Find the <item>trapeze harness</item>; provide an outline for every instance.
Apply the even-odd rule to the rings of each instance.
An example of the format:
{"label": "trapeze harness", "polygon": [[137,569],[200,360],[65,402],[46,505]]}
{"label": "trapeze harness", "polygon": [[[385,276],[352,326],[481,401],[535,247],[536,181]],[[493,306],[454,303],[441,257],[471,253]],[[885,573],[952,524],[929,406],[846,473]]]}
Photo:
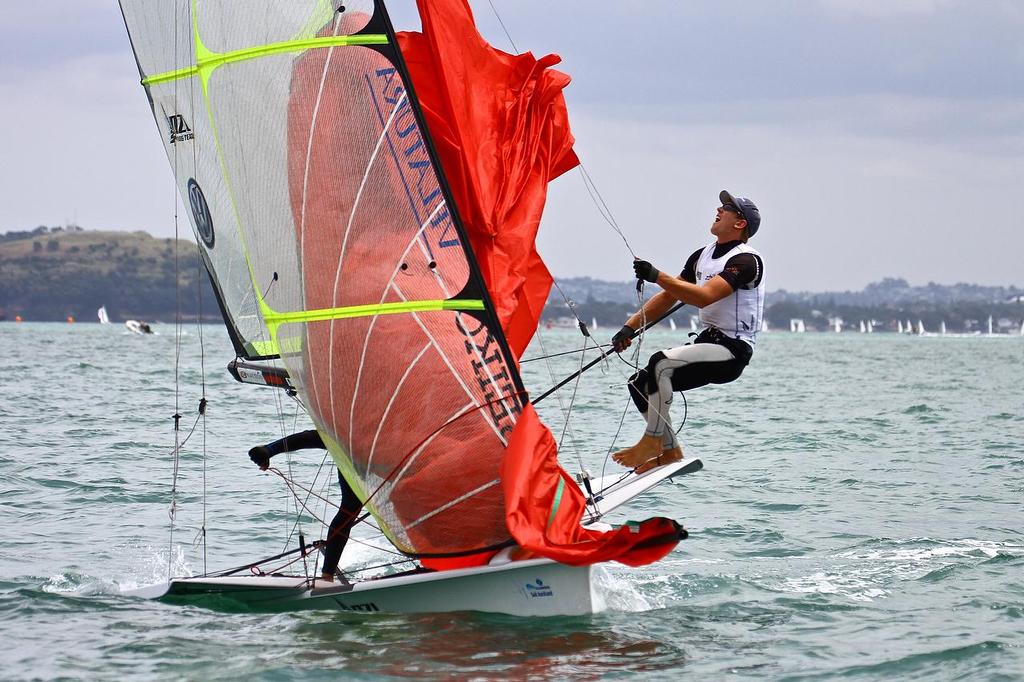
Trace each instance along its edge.
{"label": "trapeze harness", "polygon": [[[338,479],[342,494],[339,509],[330,524],[326,543],[323,553],[323,572],[333,575],[337,568],[341,555],[348,540],[351,529],[362,507],[362,504],[338,469]],[[319,432],[315,430],[306,430],[269,443],[265,446],[269,451],[271,456],[281,453],[304,449],[326,449]]]}
{"label": "trapeze harness", "polygon": [[669,413],[674,392],[697,388],[711,383],[720,384],[728,383],[739,377],[751,358],[763,315],[764,296],[763,263],[758,252],[739,240],[723,244],[713,243],[694,252],[688,260],[679,278],[701,286],[719,274],[734,288],[732,294],[701,309],[699,315],[703,328],[692,343],[658,352],[652,355],[646,367],[632,376],[628,383],[630,394],[639,411],[648,417],[645,435],[662,437],[662,450],[678,447]]}

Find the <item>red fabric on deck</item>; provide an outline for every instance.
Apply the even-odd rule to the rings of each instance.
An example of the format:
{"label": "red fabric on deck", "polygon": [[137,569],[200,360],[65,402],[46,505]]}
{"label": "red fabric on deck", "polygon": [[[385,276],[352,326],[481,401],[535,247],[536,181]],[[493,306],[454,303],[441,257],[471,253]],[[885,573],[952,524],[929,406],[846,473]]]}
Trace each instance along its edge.
{"label": "red fabric on deck", "polygon": [[[557,447],[551,432],[540,420],[532,406],[528,405],[520,416],[507,449],[502,469],[508,527],[519,544],[526,549],[566,564],[581,565],[613,560],[629,565],[637,566],[655,562],[667,554],[678,544],[680,527],[670,519],[657,517],[638,523],[631,522],[612,531],[604,532],[584,529],[579,523],[585,512],[585,497],[573,479],[559,466],[556,454]],[[558,492],[560,481],[562,485],[560,496]]]}

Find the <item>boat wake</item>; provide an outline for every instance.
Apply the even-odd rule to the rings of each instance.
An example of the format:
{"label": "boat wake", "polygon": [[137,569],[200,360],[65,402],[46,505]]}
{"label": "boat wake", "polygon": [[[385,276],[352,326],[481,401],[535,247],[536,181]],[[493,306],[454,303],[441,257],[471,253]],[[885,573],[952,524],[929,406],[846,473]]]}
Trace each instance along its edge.
{"label": "boat wake", "polygon": [[[69,572],[61,573],[50,577],[41,587],[42,592],[75,596],[119,595],[144,586],[166,582],[168,578],[168,547],[158,548],[149,545],[133,544],[120,547],[125,560],[121,569],[112,575],[99,576]],[[190,576],[194,573],[185,557],[184,547],[179,546],[174,548],[174,555],[170,564],[172,576]]]}
{"label": "boat wake", "polygon": [[592,592],[594,600],[594,612],[601,612],[611,611],[618,612],[643,612],[662,608],[662,604],[655,602],[643,593],[638,577],[635,573],[619,572],[602,565],[595,565],[592,576]]}

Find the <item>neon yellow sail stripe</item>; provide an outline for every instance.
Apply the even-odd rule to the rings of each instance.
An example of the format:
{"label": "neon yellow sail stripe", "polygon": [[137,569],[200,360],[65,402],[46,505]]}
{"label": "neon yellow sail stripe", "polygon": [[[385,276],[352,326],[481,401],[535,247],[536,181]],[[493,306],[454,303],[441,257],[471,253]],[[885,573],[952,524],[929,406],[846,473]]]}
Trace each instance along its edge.
{"label": "neon yellow sail stripe", "polygon": [[207,74],[214,69],[224,64],[245,61],[271,55],[334,46],[369,45],[387,44],[387,36],[383,34],[369,34],[352,36],[330,36],[293,40],[246,48],[224,53],[216,53],[205,50],[198,50],[196,65],[147,77],[142,80],[142,84],[147,86]]}
{"label": "neon yellow sail stripe", "polygon": [[390,303],[363,305],[282,313],[275,312],[268,308],[264,314],[264,319],[268,326],[276,326],[289,323],[299,323],[381,315],[388,314],[447,310],[484,310],[483,300],[463,299],[445,300],[405,301]]}
{"label": "neon yellow sail stripe", "polygon": [[280,348],[277,341],[278,329],[281,325],[393,314],[440,311],[445,310],[485,310],[484,301],[477,299],[424,300],[362,305],[281,313],[275,311],[260,297],[258,301],[264,321],[271,335],[272,341],[253,341],[248,344],[262,355],[280,354]]}

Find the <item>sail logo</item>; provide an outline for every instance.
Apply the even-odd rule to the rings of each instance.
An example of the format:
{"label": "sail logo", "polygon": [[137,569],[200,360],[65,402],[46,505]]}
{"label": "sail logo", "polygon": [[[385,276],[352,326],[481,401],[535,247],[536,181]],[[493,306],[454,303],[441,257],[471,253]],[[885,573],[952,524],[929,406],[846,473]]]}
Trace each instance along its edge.
{"label": "sail logo", "polygon": [[197,233],[205,245],[210,249],[214,248],[215,237],[211,213],[209,207],[202,190],[194,178],[190,178],[187,185],[187,193],[194,221],[194,225]]}
{"label": "sail logo", "polygon": [[433,259],[433,250],[461,246],[457,229],[441,188],[430,154],[422,135],[408,94],[395,67],[378,69],[370,76],[366,76],[387,144],[388,151],[395,164],[417,225],[426,225],[426,245]]}
{"label": "sail logo", "polygon": [[170,143],[173,144],[184,141],[188,141],[194,139],[194,134],[185,119],[183,115],[175,114],[167,118],[170,135]]}
{"label": "sail logo", "polygon": [[553,597],[553,590],[550,585],[544,583],[542,579],[537,578],[531,583],[526,583],[524,586],[524,592],[528,598],[538,598]]}
{"label": "sail logo", "polygon": [[[509,438],[514,428],[517,416],[521,410],[518,399],[518,394],[499,346],[494,336],[482,321],[477,320],[471,316],[458,313],[455,318],[456,326],[466,337],[464,341],[466,356],[472,369],[475,381],[490,420],[503,438]],[[472,330],[463,322],[471,319],[477,324]]]}

